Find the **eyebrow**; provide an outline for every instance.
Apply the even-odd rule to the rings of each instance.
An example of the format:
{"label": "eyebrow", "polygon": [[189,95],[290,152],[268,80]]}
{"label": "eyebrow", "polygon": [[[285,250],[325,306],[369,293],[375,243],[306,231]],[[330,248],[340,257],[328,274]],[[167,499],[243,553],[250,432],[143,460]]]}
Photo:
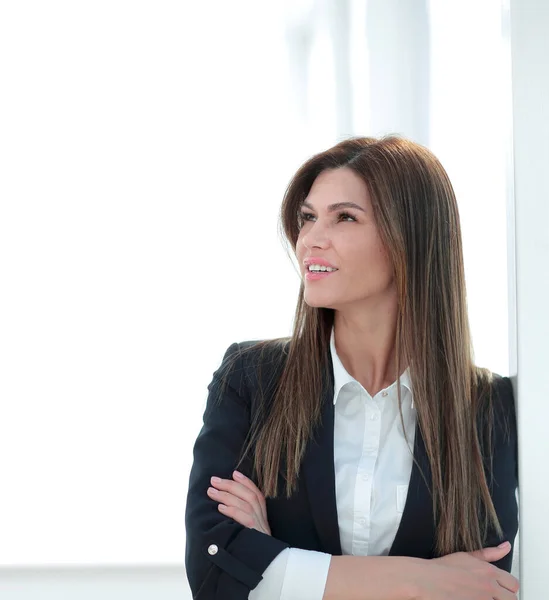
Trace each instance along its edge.
{"label": "eyebrow", "polygon": [[[328,212],[333,212],[342,208],[351,208],[359,210],[363,212],[366,212],[364,208],[357,204],[353,202],[337,202],[339,203],[330,204],[328,207]],[[306,201],[302,201],[302,205],[314,211],[313,205]]]}

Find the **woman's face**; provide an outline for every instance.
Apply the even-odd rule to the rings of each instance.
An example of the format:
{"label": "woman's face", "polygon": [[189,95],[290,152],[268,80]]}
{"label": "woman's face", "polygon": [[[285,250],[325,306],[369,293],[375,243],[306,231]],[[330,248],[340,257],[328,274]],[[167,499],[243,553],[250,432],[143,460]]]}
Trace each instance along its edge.
{"label": "woman's face", "polygon": [[[315,180],[307,197],[300,210],[302,224],[297,242],[296,253],[304,282],[304,299],[309,306],[343,309],[347,306],[382,298],[393,291],[393,268],[379,236],[373,215],[367,186],[362,179],[347,167],[323,171]],[[338,269],[334,272],[312,279],[304,260],[322,258]]]}

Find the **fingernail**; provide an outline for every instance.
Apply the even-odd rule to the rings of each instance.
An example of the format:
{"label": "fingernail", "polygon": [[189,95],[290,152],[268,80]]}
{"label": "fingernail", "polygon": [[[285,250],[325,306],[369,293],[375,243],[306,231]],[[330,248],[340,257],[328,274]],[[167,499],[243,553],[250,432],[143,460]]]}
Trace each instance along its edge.
{"label": "fingernail", "polygon": [[499,545],[498,544],[498,548],[503,548],[508,546],[511,544],[507,541],[504,542]]}
{"label": "fingernail", "polygon": [[244,477],[244,475],[238,471],[235,470],[233,473],[234,477],[237,479],[243,479]]}
{"label": "fingernail", "polygon": [[211,478],[211,482],[215,484],[218,484],[222,482],[221,478],[215,476]]}

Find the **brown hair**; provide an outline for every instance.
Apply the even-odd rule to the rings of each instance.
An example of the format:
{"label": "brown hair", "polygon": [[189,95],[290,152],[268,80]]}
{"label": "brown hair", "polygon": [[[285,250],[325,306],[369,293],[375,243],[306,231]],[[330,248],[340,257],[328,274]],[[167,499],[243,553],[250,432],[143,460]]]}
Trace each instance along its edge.
{"label": "brown hair", "polygon": [[[368,187],[375,221],[393,264],[399,307],[395,339],[397,377],[402,365],[409,365],[418,422],[428,456],[432,474],[433,513],[437,522],[436,550],[439,555],[481,549],[489,523],[503,536],[491,497],[483,463],[485,446],[491,448],[492,427],[488,427],[485,434],[477,428],[479,414],[493,416],[491,394],[493,374],[489,370],[475,366],[467,312],[466,290],[460,224],[457,203],[448,175],[438,160],[427,148],[401,137],[393,135],[378,139],[369,137],[347,139],[312,157],[301,166],[289,184],[282,203],[280,215],[281,232],[295,254],[300,225],[298,212],[316,177],[326,169],[347,167],[361,177]],[[243,457],[253,447],[255,480],[266,497],[278,496],[278,475],[285,464],[286,496],[290,496],[295,489],[305,448],[319,420],[323,377],[328,365],[330,335],[334,317],[334,309],[311,307],[304,302],[304,287],[302,282],[299,294],[291,337],[260,341],[241,351],[278,349],[278,356],[284,355],[284,365],[274,387],[270,404],[252,423]],[[401,390],[397,385],[400,409]]]}

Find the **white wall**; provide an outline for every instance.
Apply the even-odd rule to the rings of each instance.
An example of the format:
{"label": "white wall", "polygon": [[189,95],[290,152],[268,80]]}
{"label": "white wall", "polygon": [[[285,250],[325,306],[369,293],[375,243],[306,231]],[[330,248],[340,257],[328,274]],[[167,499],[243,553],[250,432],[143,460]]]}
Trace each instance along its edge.
{"label": "white wall", "polygon": [[546,168],[549,164],[549,35],[549,5],[541,0],[510,0],[510,23],[513,77],[514,191],[514,230],[516,249],[516,305],[512,315],[516,317],[517,349],[513,371],[515,390],[518,397],[521,545],[520,568],[523,600],[536,600],[547,596],[546,572],[549,555],[546,541],[549,537],[549,524],[543,516],[549,505],[549,484],[546,461],[549,456],[549,437],[546,432],[549,419],[549,382],[546,377],[549,333],[549,277],[546,265],[549,260],[549,184]]}
{"label": "white wall", "polygon": [[[291,120],[286,102],[284,39],[275,4],[247,2],[140,2],[101,0],[91,3],[24,0],[0,4],[0,141],[1,147],[0,292],[0,479],[3,485],[0,497],[0,565],[182,564],[185,544],[184,511],[192,447],[206,399],[206,387],[226,348],[236,339],[287,334],[296,280],[277,239],[276,210],[296,150],[285,148]],[[271,257],[282,266],[276,279],[265,268]]]}

